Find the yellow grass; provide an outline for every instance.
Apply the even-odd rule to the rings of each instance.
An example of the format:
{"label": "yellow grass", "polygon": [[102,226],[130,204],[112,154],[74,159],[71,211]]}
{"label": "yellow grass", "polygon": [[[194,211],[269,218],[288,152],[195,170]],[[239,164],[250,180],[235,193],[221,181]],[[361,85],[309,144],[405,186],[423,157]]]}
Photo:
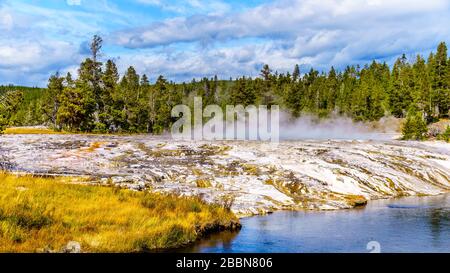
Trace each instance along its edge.
{"label": "yellow grass", "polygon": [[212,187],[212,186],[211,182],[207,179],[200,179],[196,180],[196,183],[197,187],[202,188],[208,188]]}
{"label": "yellow grass", "polygon": [[11,128],[6,128],[4,132],[6,134],[65,134],[65,132],[60,132],[56,131],[46,128],[26,127],[9,127]]}
{"label": "yellow grass", "polygon": [[5,129],[3,133],[6,134],[71,134],[92,135],[121,135],[125,136],[130,135],[134,135],[130,133],[95,133],[75,132],[57,131],[49,128],[37,127],[10,127]]}
{"label": "yellow grass", "polygon": [[223,207],[208,205],[195,198],[184,198],[153,193],[137,192],[110,187],[90,186],[71,183],[74,178],[40,178],[0,173],[0,252],[25,252],[60,251],[70,241],[80,242],[83,252],[127,252],[142,251],[160,248],[170,248],[180,246],[198,239],[203,233],[219,228],[236,228],[239,220],[228,210]]}
{"label": "yellow grass", "polygon": [[347,201],[349,205],[354,206],[352,207],[364,206],[367,204],[367,200],[364,196],[358,195],[345,195],[344,197]]}
{"label": "yellow grass", "polygon": [[83,149],[83,151],[88,152],[93,152],[100,148],[104,143],[105,142],[95,142],[91,143],[90,147]]}

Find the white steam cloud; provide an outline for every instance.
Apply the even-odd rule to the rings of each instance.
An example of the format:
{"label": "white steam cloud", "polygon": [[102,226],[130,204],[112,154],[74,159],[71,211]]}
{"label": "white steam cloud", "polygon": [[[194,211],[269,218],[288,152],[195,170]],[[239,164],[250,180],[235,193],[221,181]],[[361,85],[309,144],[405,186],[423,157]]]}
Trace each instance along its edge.
{"label": "white steam cloud", "polygon": [[283,113],[280,117],[280,139],[283,140],[319,140],[330,139],[353,140],[391,140],[399,137],[398,128],[399,130],[399,121],[394,118],[383,118],[377,122],[354,122],[351,118],[342,116],[334,115],[332,117],[325,119],[320,119],[317,117],[308,115],[295,119],[293,119],[288,113]]}

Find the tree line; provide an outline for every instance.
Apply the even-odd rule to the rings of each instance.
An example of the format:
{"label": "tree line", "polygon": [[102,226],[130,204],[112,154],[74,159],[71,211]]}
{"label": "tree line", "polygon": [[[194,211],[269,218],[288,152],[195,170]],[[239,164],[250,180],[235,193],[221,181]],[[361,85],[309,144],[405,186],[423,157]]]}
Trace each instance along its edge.
{"label": "tree line", "polygon": [[175,120],[171,116],[172,107],[179,104],[193,106],[193,98],[201,95],[204,105],[217,104],[225,108],[226,105],[278,105],[296,117],[306,113],[326,117],[332,114],[346,115],[357,121],[374,121],[386,116],[393,116],[399,118],[407,118],[404,133],[409,138],[422,138],[427,124],[449,116],[450,104],[450,60],[447,54],[447,45],[443,42],[439,44],[435,53],[431,53],[426,59],[419,55],[410,61],[404,54],[396,60],[392,67],[376,61],[362,66],[348,66],[342,71],[338,71],[332,66],[327,73],[312,69],[301,73],[299,66],[295,66],[292,72],[282,73],[273,70],[267,65],[263,66],[259,77],[252,78],[243,76],[235,79],[219,80],[217,76],[189,82],[176,83],[159,76],[155,83],[150,83],[146,74],[139,75],[131,65],[121,77],[113,60],[102,63],[98,57],[102,48],[102,39],[95,35],[90,45],[91,56],[81,62],[76,79],[69,72],[65,75],[55,74],[51,76],[46,89],[36,89],[24,100],[14,109],[7,109],[13,114],[2,114],[2,120],[9,119],[9,124],[22,125],[47,123],[59,130],[91,132],[135,132],[160,133],[169,128]]}

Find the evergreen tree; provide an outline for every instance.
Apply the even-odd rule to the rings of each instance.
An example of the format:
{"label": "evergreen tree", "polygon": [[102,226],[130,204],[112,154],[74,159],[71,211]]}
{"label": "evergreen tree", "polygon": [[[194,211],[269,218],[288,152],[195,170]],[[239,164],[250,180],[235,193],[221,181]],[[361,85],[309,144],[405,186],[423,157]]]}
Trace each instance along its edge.
{"label": "evergreen tree", "polygon": [[352,94],[357,85],[357,75],[355,67],[347,66],[344,72],[342,77],[342,81],[339,88],[336,105],[340,114],[351,115]]}
{"label": "evergreen tree", "polygon": [[9,91],[5,93],[0,97],[0,134],[3,132],[8,125],[11,125],[11,119],[14,113],[16,112],[23,100],[23,93],[20,91]]}
{"label": "evergreen tree", "polygon": [[434,62],[434,76],[432,85],[434,92],[434,102],[437,108],[439,117],[444,117],[448,116],[449,109],[450,105],[450,93],[448,83],[448,63],[447,48],[446,44],[443,42],[439,44],[435,57]]}
{"label": "evergreen tree", "polygon": [[92,115],[95,103],[91,89],[85,85],[77,81],[76,87],[66,86],[60,96],[60,106],[58,109],[56,122],[59,128],[65,129],[69,131],[91,131],[94,126],[94,122],[92,119]]}
{"label": "evergreen tree", "polygon": [[99,113],[98,113],[103,106],[102,104],[103,102],[101,98],[102,92],[100,85],[102,74],[101,67],[102,63],[98,61],[98,57],[100,53],[102,47],[103,41],[101,37],[97,35],[94,35],[90,46],[92,57],[91,67],[88,68],[92,69],[88,72],[92,73],[91,83],[96,103],[95,101],[96,107],[95,106],[96,116],[97,117]]}
{"label": "evergreen tree", "polygon": [[45,104],[43,109],[44,114],[46,115],[46,119],[52,124],[53,128],[57,128],[57,114],[60,104],[60,97],[63,91],[64,87],[63,83],[65,79],[59,76],[59,72],[50,77],[48,82],[46,95],[44,99]]}
{"label": "evergreen tree", "polygon": [[362,121],[367,119],[369,108],[368,110],[367,104],[369,101],[370,88],[371,88],[370,84],[371,84],[369,72],[367,67],[366,67],[360,71],[360,79],[359,83],[352,94],[352,104],[351,109],[353,118],[358,121]]}
{"label": "evergreen tree", "polygon": [[423,140],[426,138],[426,134],[428,130],[425,121],[420,113],[421,112],[414,111],[410,111],[407,116],[407,118],[404,125],[402,129],[403,139],[406,140]]}
{"label": "evergreen tree", "polygon": [[389,71],[387,67],[374,61],[369,68],[369,92],[367,100],[367,104],[368,110],[366,115],[366,119],[372,121],[377,120],[381,118],[385,115],[385,108],[386,95],[386,91],[388,87],[388,80]]}
{"label": "evergreen tree", "polygon": [[297,82],[300,78],[300,69],[298,64],[296,64],[294,68],[294,70],[292,76],[292,80],[293,82]]}
{"label": "evergreen tree", "polygon": [[237,105],[240,104],[246,107],[246,106],[254,104],[256,98],[255,94],[256,92],[253,85],[251,84],[251,80],[249,80],[244,77],[239,79],[238,79],[236,83],[232,90],[231,97],[231,104]]}
{"label": "evergreen tree", "polygon": [[119,124],[121,120],[121,110],[122,105],[120,103],[118,85],[119,78],[119,74],[117,68],[115,64],[112,60],[108,60],[106,63],[104,72],[101,79],[101,87],[102,85],[100,96],[102,109],[101,107],[99,117],[99,122],[96,127],[97,127],[97,131],[107,132],[109,131],[113,132],[118,130]]}
{"label": "evergreen tree", "polygon": [[432,89],[427,69],[427,65],[424,59],[419,55],[418,55],[414,64],[413,65],[413,87],[412,96],[413,104],[421,111],[425,113],[427,119],[430,123],[432,120],[433,111],[432,94]]}
{"label": "evergreen tree", "polygon": [[271,77],[272,70],[270,69],[268,64],[265,64],[262,69],[261,72],[261,76],[264,80],[265,81],[270,81]]}
{"label": "evergreen tree", "polygon": [[[100,98],[103,103],[101,103],[105,106],[109,106],[113,104],[113,100],[115,93],[117,89],[117,85],[119,80],[119,74],[116,65],[112,60],[108,60],[106,63],[105,67],[105,71],[102,76],[102,84],[103,86]],[[101,110],[105,112],[105,108],[101,109]]]}
{"label": "evergreen tree", "polygon": [[135,69],[131,65],[127,70],[125,74],[122,78],[119,85],[120,90],[120,94],[122,98],[123,102],[123,110],[125,113],[126,118],[121,124],[122,129],[129,131],[136,132],[139,126],[138,120],[140,109],[138,109],[138,102],[140,99],[140,86],[139,84],[140,78]]}
{"label": "evergreen tree", "polygon": [[166,79],[161,75],[160,75],[157,80],[155,84],[155,107],[156,113],[152,132],[157,133],[162,133],[167,127],[168,129],[171,122],[171,108],[172,110],[169,91],[167,87],[168,84]]}
{"label": "evergreen tree", "polygon": [[8,121],[5,116],[5,110],[4,110],[2,105],[0,105],[0,136],[6,128],[7,124],[8,126]]}
{"label": "evergreen tree", "polygon": [[289,85],[285,88],[287,88],[285,99],[285,103],[288,109],[290,109],[293,116],[295,117],[299,117],[303,109],[304,105],[304,87],[302,82],[298,82],[291,85]]}
{"label": "evergreen tree", "polygon": [[407,63],[405,55],[403,54],[402,58],[397,59],[394,65],[392,73],[390,90],[389,95],[390,102],[391,112],[395,117],[405,117],[405,112],[409,106],[412,102],[411,87],[410,83],[412,72],[409,64]]}
{"label": "evergreen tree", "polygon": [[336,106],[337,94],[338,96],[339,88],[339,81],[338,76],[334,67],[331,67],[331,69],[328,75],[327,81],[327,85],[325,97],[325,101],[323,109],[325,109],[328,113],[334,110]]}
{"label": "evergreen tree", "polygon": [[[260,74],[264,81],[263,87],[261,90],[262,104],[266,105],[270,107],[274,102],[274,99],[273,92],[271,92],[272,84],[272,79],[274,76],[272,74],[272,70],[270,69],[268,64],[265,64],[262,69]],[[278,77],[276,76],[275,76],[276,79]]]}

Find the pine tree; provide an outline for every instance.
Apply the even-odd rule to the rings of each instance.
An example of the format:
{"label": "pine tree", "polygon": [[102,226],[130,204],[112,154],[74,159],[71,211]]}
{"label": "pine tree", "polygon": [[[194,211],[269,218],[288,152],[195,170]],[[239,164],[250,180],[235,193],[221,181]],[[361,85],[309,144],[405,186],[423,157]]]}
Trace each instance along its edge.
{"label": "pine tree", "polygon": [[351,115],[352,102],[351,98],[355,88],[357,84],[356,71],[355,67],[347,66],[344,72],[342,77],[342,81],[340,85],[338,94],[336,100],[337,100],[336,104],[340,114]]}
{"label": "pine tree", "polygon": [[298,64],[296,64],[294,68],[294,70],[292,76],[292,80],[293,82],[297,82],[300,78],[300,69]]}
{"label": "pine tree", "polygon": [[304,78],[305,96],[305,110],[308,112],[313,113],[317,113],[318,109],[318,97],[317,84],[319,76],[319,72],[311,68],[311,70],[306,74]]}
{"label": "pine tree", "polygon": [[240,105],[246,106],[254,104],[256,97],[255,93],[256,93],[254,86],[251,84],[251,80],[247,80],[244,76],[243,78],[238,79],[234,86],[232,90],[231,97],[231,104],[236,105],[240,104]]}
{"label": "pine tree", "polygon": [[300,81],[286,87],[287,89],[285,97],[285,103],[288,109],[290,109],[293,116],[295,117],[299,117],[303,109],[304,97],[304,87],[302,82]]}
{"label": "pine tree", "polygon": [[156,124],[157,108],[157,96],[158,96],[157,92],[155,88],[148,88],[147,97],[147,101],[146,105],[148,109],[147,121],[146,126],[148,134],[149,133],[154,132],[155,124]]}
{"label": "pine tree", "polygon": [[92,93],[94,96],[95,102],[94,117],[96,125],[97,126],[103,127],[103,124],[99,124],[100,122],[99,118],[100,112],[104,107],[102,97],[102,89],[100,85],[102,76],[101,67],[102,69],[102,63],[98,61],[99,54],[102,47],[103,41],[101,37],[95,34],[90,45],[91,52],[92,56],[89,62],[86,63],[90,64],[84,68],[88,69],[86,72],[90,74],[89,80],[90,88],[92,88]]}
{"label": "pine tree", "polygon": [[162,75],[158,77],[158,78],[155,84],[155,97],[156,95],[155,103],[155,107],[156,113],[152,131],[155,133],[162,133],[165,129],[169,127],[171,120],[171,107],[170,96],[169,91],[167,87],[168,84],[166,79]]}
{"label": "pine tree", "polygon": [[127,70],[125,74],[119,84],[120,88],[120,93],[123,99],[124,105],[123,109],[125,113],[126,117],[126,122],[122,124],[122,128],[126,130],[136,132],[139,126],[138,123],[138,118],[140,110],[138,107],[138,102],[140,97],[139,82],[140,78],[136,71],[131,65]]}
{"label": "pine tree", "polygon": [[432,86],[434,90],[434,102],[438,110],[439,117],[444,117],[448,115],[450,104],[450,95],[449,86],[447,85],[448,65],[447,48],[446,44],[443,42],[439,44],[435,57],[434,66],[434,77]]}
{"label": "pine tree", "polygon": [[425,120],[423,119],[421,113],[414,110],[411,110],[408,114],[404,126],[403,124],[402,132],[404,141],[405,140],[424,140],[428,131]]}
{"label": "pine tree", "polygon": [[0,105],[0,136],[6,128],[7,124],[8,126],[8,121],[5,116],[5,114],[6,110],[4,110],[2,105]]}
{"label": "pine tree", "polygon": [[261,72],[261,76],[264,80],[265,81],[270,81],[271,77],[272,70],[270,69],[268,64],[265,64],[262,69]]}
{"label": "pine tree", "polygon": [[7,91],[7,92],[3,94],[0,98],[0,134],[4,131],[6,127],[12,123],[13,123],[11,119],[12,119],[13,114],[16,112],[23,101],[23,93],[20,91]]}
{"label": "pine tree", "polygon": [[403,54],[402,58],[397,59],[394,65],[391,79],[391,83],[389,93],[389,102],[391,109],[391,113],[396,117],[400,118],[405,116],[405,112],[408,108],[411,103],[412,103],[411,86],[412,73],[410,65],[407,63],[405,55]]}
{"label": "pine tree", "polygon": [[80,112],[83,118],[78,125],[80,127],[74,130],[78,130],[89,131],[96,127],[104,128],[100,122],[99,118],[101,103],[99,98],[100,92],[98,89],[99,86],[97,76],[101,73],[101,69],[98,67],[98,63],[89,58],[88,58],[83,62],[82,62],[78,71],[78,78],[75,82],[75,89],[77,90],[72,90],[75,94],[79,94],[80,103],[76,103],[81,107]]}
{"label": "pine tree", "polygon": [[143,74],[141,78],[139,87],[138,92],[139,93],[137,102],[136,103],[136,109],[139,111],[136,113],[137,117],[137,122],[136,127],[138,132],[148,132],[147,122],[149,114],[149,110],[147,107],[148,97],[150,90],[150,83],[148,78],[146,74]]}
{"label": "pine tree", "polygon": [[336,71],[333,66],[332,66],[327,79],[327,93],[325,94],[326,98],[325,97],[326,102],[324,106],[324,109],[326,109],[328,113],[334,110],[336,105],[337,96],[339,91],[339,80]]}
{"label": "pine tree", "polygon": [[46,95],[44,99],[44,104],[43,111],[46,116],[46,119],[52,124],[53,128],[57,128],[57,114],[60,104],[60,96],[63,91],[64,87],[63,83],[65,79],[59,76],[59,72],[50,77],[48,82]]}
{"label": "pine tree", "polygon": [[68,131],[91,131],[93,127],[93,121],[91,117],[92,112],[95,101],[92,95],[85,95],[90,91],[83,85],[79,85],[75,87],[65,87],[63,91],[60,96],[60,106],[57,113],[57,124],[59,128],[62,128]]}
{"label": "pine tree", "polygon": [[431,122],[433,113],[432,94],[432,89],[427,69],[427,65],[422,57],[418,55],[414,64],[413,65],[413,89],[412,94],[413,104],[421,111],[425,113],[427,121]]}
{"label": "pine tree", "polygon": [[370,74],[367,67],[366,67],[360,71],[360,80],[357,86],[352,94],[352,100],[351,98],[352,103],[351,110],[353,118],[358,121],[362,121],[368,119],[368,113],[369,109],[367,104],[369,101],[370,88],[371,88]]}
{"label": "pine tree", "polygon": [[277,78],[277,76],[272,75],[272,71],[269,66],[268,64],[265,64],[262,69],[260,74],[264,81],[260,96],[262,97],[262,104],[266,105],[270,107],[274,102],[274,98],[272,90],[271,91],[272,85],[272,77]]}
{"label": "pine tree", "polygon": [[[78,71],[78,78],[74,83],[70,84],[64,88],[59,96],[59,107],[56,116],[56,123],[58,128],[63,128],[70,131],[90,131],[97,127],[104,127],[97,121],[99,120],[98,111],[96,116],[94,118],[94,112],[96,111],[98,104],[96,98],[94,86],[95,76],[92,70],[96,70],[96,64],[89,58],[82,62]],[[72,81],[70,76],[70,79],[66,78],[67,82]]]}
{"label": "pine tree", "polygon": [[[102,90],[101,95],[100,97],[104,105],[108,106],[113,104],[113,97],[114,97],[119,79],[119,74],[116,65],[112,60],[108,60],[106,63],[105,67],[105,71],[102,76],[102,82],[103,86]],[[104,109],[101,110],[105,111]]]}
{"label": "pine tree", "polygon": [[388,80],[389,70],[386,71],[387,66],[378,63],[374,61],[369,68],[368,82],[369,92],[367,100],[367,104],[368,110],[366,114],[366,119],[371,121],[378,120],[383,117],[386,111],[385,106],[387,98],[386,97],[386,91],[388,88]]}

